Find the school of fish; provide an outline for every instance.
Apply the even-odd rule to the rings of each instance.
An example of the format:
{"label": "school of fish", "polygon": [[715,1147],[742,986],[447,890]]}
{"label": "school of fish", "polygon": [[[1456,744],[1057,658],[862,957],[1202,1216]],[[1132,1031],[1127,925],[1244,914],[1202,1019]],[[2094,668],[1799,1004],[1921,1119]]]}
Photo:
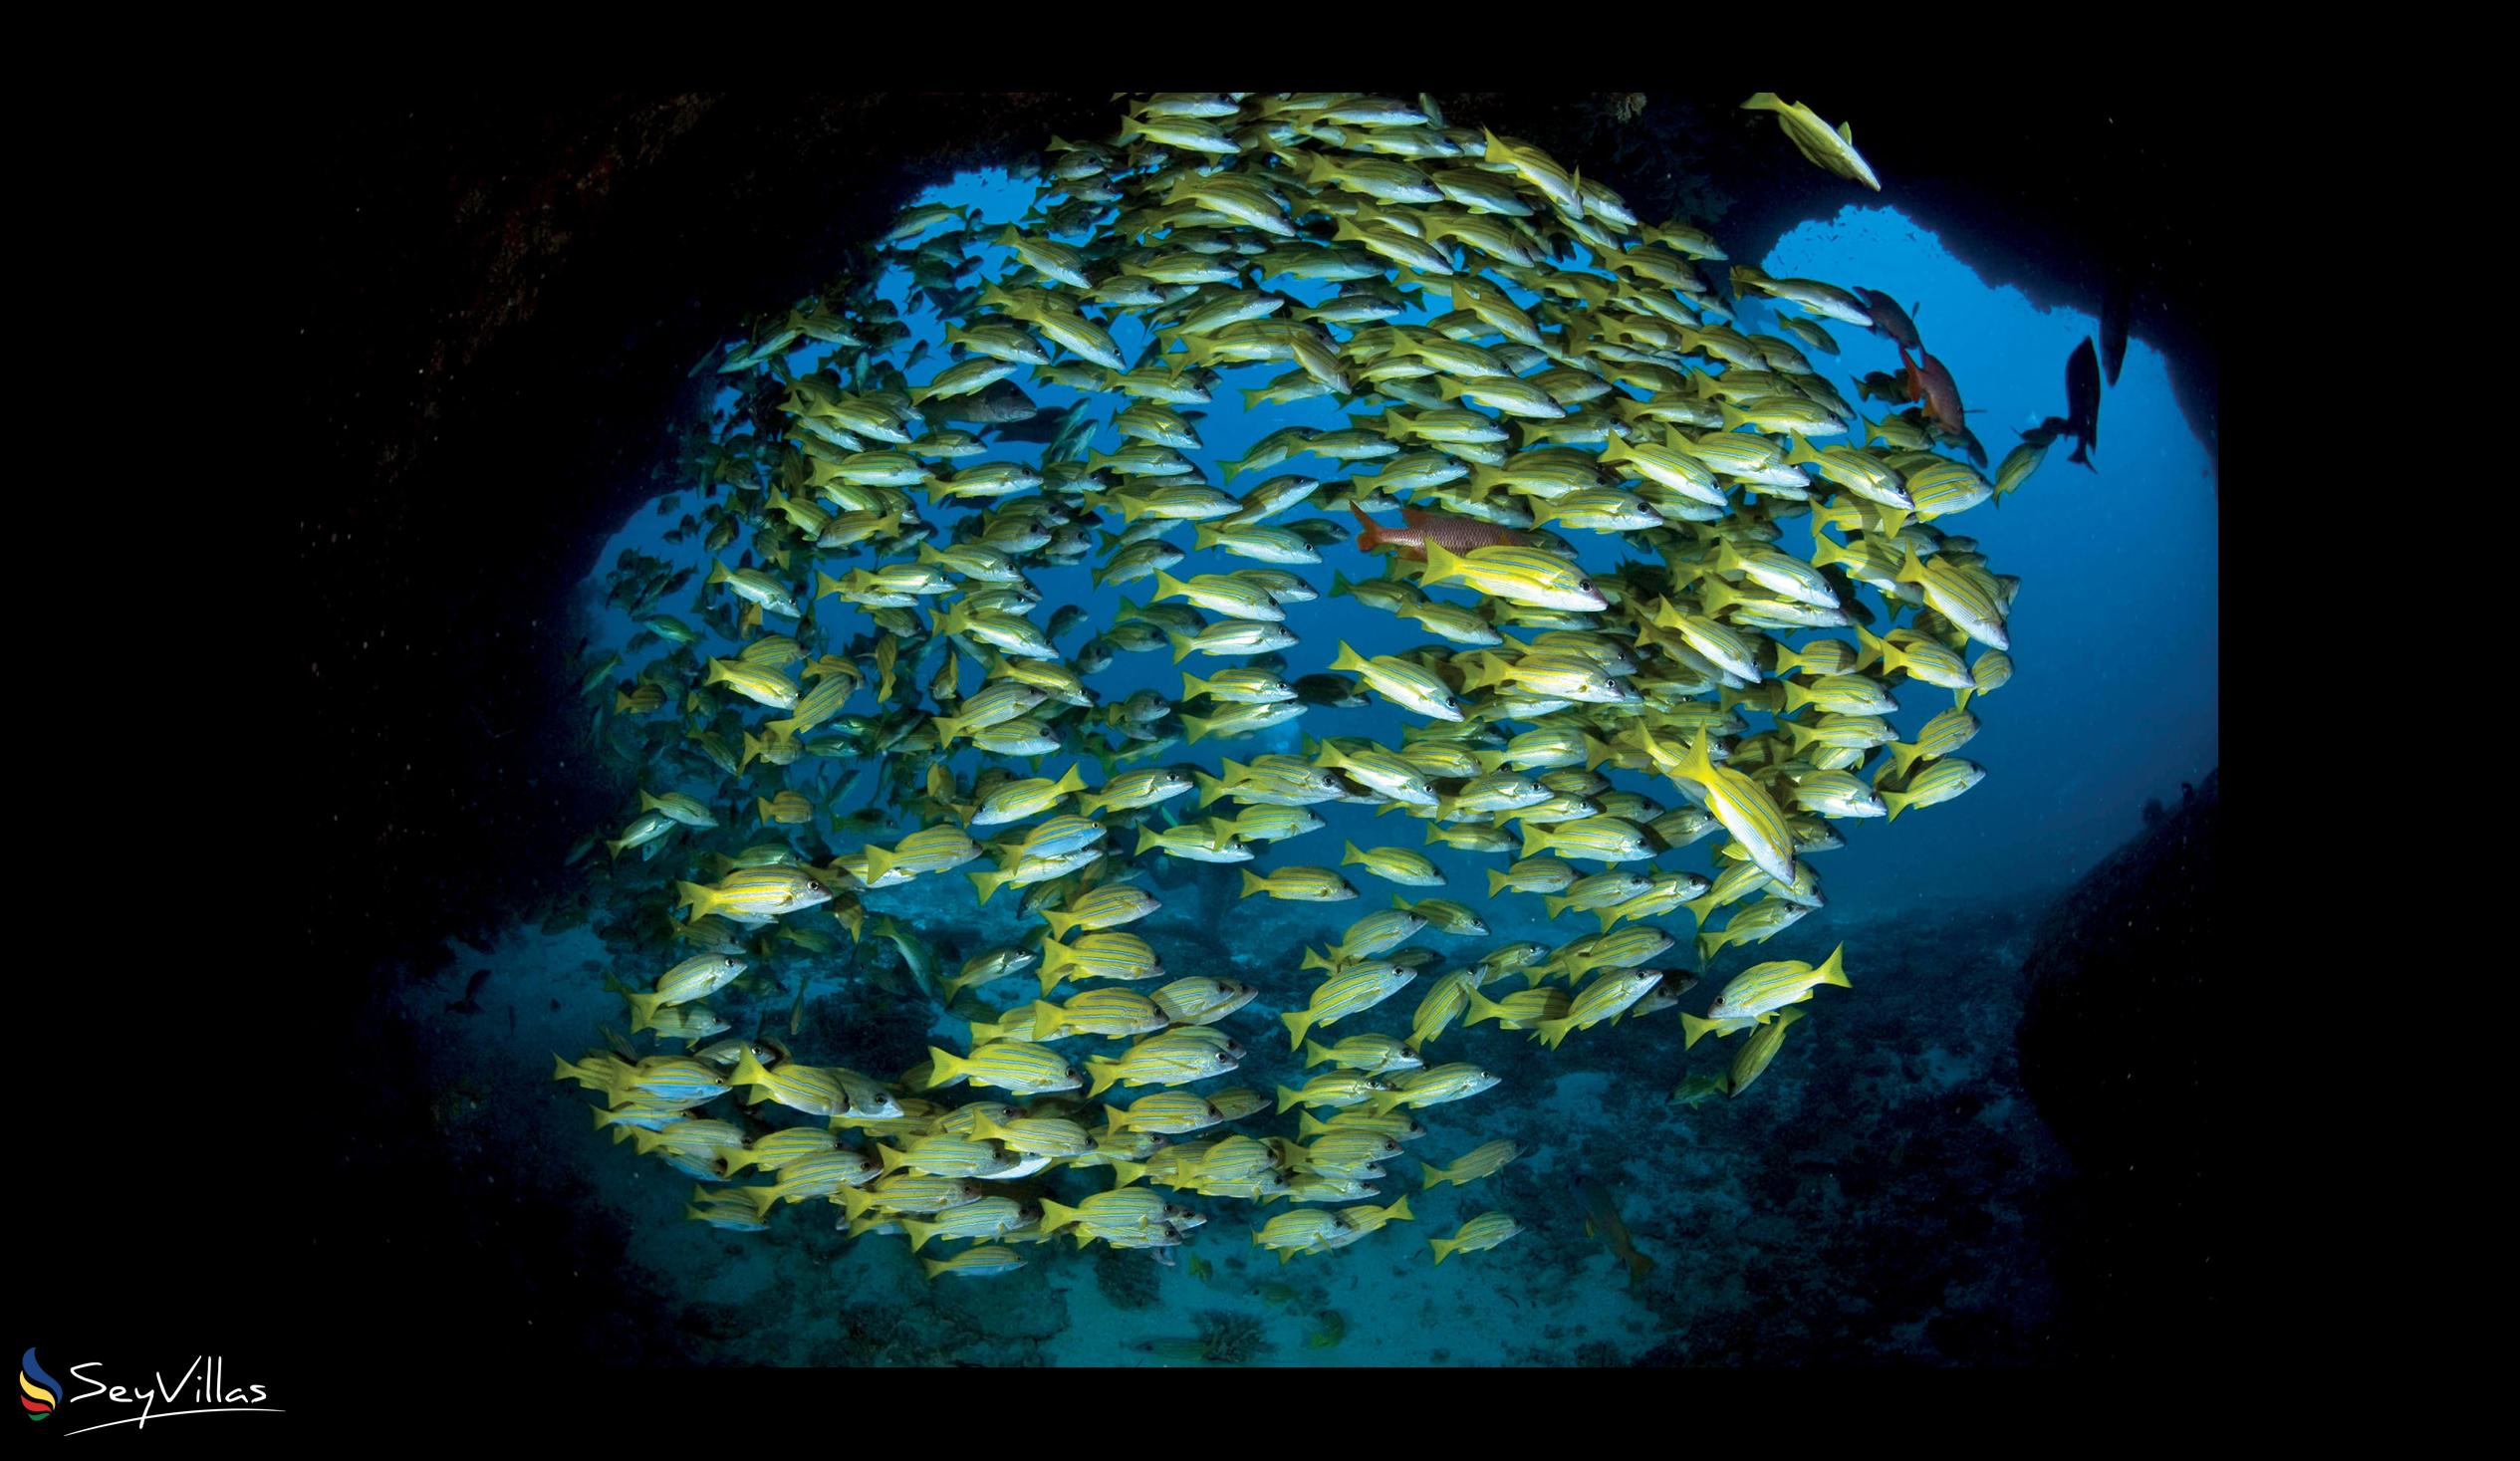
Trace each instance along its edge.
{"label": "school of fish", "polygon": [[[1433,102],[1341,95],[1173,94],[1134,98],[1106,141],[1051,141],[1032,212],[993,231],[945,205],[912,207],[838,280],[707,361],[738,400],[689,450],[683,563],[626,552],[607,587],[639,631],[583,669],[605,756],[637,784],[621,822],[580,843],[617,922],[663,954],[615,975],[630,1030],[554,1074],[598,1095],[594,1123],[696,1180],[689,1218],[752,1232],[795,1203],[829,1202],[846,1232],[902,1234],[931,1278],[1000,1275],[1057,1235],[1163,1253],[1224,1210],[1280,1261],[1343,1249],[1415,1214],[1383,1187],[1427,1106],[1475,1099],[1500,1077],[1443,1049],[1489,1020],[1549,1052],[1621,1034],[1666,1046],[1675,1070],[1708,1034],[1737,1053],[1671,1093],[1684,1104],[1747,1092],[1847,962],[1754,961],[1751,950],[1826,904],[1816,866],[1847,819],[1898,819],[1975,787],[1973,701],[2007,683],[2014,581],[1946,520],[2018,488],[2039,463],[2017,451],[1989,480],[1951,377],[1889,296],[1740,266],[1687,220],[1645,223],[1612,190],[1520,140],[1447,124]],[[1242,897],[1354,903],[1364,911],[1328,947],[1285,950],[1262,985],[1179,964],[1129,927],[1163,906],[1146,876],[1157,858],[1236,863]],[[885,939],[967,1037],[888,1079],[791,1052],[812,985],[865,938]],[[1014,898],[1033,933],[950,968],[887,904],[903,884],[962,877],[978,903]],[[1275,368],[1243,406],[1335,400],[1346,428],[1283,427],[1211,473],[1198,426],[1228,367]],[[1315,706],[1390,705],[1396,741],[1302,737],[1300,756],[1237,747]],[[1902,366],[1863,380],[1892,410],[1870,420],[1810,365],[1849,329],[1887,337]],[[1286,609],[1330,595],[1342,626],[1391,614],[1427,636],[1405,653],[1361,654],[1338,632],[1298,638]],[[1135,593],[1114,622],[1045,608],[1029,574],[1069,566]],[[1807,157],[1878,190],[1849,130],[1760,94]],[[1417,1192],[1479,1182],[1519,1154],[1505,1139],[1422,1157]],[[1119,656],[1170,654],[1180,695],[1096,693]],[[899,268],[948,327],[937,359],[874,285]],[[1482,948],[1482,908],[1531,903],[1565,938]],[[1374,808],[1379,845],[1303,851],[1333,801]],[[1521,1227],[1491,1210],[1428,1242],[1431,1263],[1496,1247]],[[1254,1047],[1283,1034],[1302,1085],[1229,1086]],[[1422,847],[1492,857],[1485,891],[1453,888]],[[1650,1268],[1589,1178],[1584,1201],[1634,1275]],[[1045,414],[1024,385],[1067,385],[1083,403]],[[1307,575],[1361,549],[1383,572]],[[1636,1035],[1702,982],[1714,997]]]}

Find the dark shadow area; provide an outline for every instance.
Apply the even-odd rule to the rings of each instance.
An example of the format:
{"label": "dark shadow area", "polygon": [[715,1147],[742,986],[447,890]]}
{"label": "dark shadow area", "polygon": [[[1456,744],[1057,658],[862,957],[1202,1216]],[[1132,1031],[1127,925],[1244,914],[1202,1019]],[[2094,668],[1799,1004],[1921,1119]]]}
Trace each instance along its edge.
{"label": "dark shadow area", "polygon": [[2205,1044],[2180,1016],[2212,1006],[2205,973],[2221,949],[2218,770],[2173,807],[2147,806],[2147,829],[2078,882],[2046,915],[2023,969],[2024,1007],[2019,1036],[2021,1080],[2077,1170],[2045,1193],[2045,1220],[2060,1282],[2061,1358],[2071,1362],[2176,1364],[2206,1360],[2219,1335],[2231,1257],[2217,1228],[2228,1156]]}

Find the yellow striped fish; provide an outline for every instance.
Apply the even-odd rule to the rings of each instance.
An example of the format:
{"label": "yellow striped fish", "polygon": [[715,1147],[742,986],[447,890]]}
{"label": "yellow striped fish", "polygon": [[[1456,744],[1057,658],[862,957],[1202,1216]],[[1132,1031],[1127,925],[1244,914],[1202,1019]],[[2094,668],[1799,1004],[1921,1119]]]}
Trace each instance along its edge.
{"label": "yellow striped fish", "polygon": [[1797,961],[1777,961],[1756,965],[1728,981],[1705,1018],[1716,1021],[1756,1018],[1811,997],[1822,984],[1853,987],[1843,968],[1843,943],[1819,967]]}

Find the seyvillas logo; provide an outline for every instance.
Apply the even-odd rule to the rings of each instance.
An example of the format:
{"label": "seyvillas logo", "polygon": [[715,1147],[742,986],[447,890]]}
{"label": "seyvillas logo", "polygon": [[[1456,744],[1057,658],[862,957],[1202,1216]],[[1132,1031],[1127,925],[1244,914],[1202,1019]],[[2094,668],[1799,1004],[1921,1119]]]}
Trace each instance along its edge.
{"label": "seyvillas logo", "polygon": [[34,1348],[30,1347],[22,1358],[21,1367],[22,1405],[32,1421],[40,1421],[52,1414],[58,1402],[60,1386],[38,1363]]}
{"label": "seyvillas logo", "polygon": [[266,1403],[270,1393],[263,1384],[234,1384],[222,1356],[197,1356],[172,1378],[163,1370],[153,1372],[147,1385],[117,1383],[100,1375],[104,1361],[88,1361],[68,1366],[77,1388],[65,1395],[62,1386],[40,1367],[30,1346],[21,1362],[21,1400],[31,1419],[42,1420],[61,1407],[75,1405],[65,1437],[122,1425],[143,1428],[151,1421],[190,1415],[237,1413],[286,1413]]}

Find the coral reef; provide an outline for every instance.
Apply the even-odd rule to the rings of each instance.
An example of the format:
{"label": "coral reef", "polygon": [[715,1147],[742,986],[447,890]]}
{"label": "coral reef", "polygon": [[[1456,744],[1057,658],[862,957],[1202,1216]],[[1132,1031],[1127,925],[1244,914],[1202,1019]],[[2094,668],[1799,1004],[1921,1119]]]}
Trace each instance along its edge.
{"label": "coral reef", "polygon": [[1253,1317],[1229,1311],[1211,1310],[1197,1316],[1198,1340],[1203,1358],[1208,1362],[1219,1364],[1241,1364],[1275,1347],[1265,1337],[1260,1321]]}
{"label": "coral reef", "polygon": [[1095,1277],[1098,1288],[1117,1309],[1130,1310],[1153,1307],[1159,1300],[1161,1271],[1148,1252],[1116,1249],[1104,1244],[1095,1257]]}

